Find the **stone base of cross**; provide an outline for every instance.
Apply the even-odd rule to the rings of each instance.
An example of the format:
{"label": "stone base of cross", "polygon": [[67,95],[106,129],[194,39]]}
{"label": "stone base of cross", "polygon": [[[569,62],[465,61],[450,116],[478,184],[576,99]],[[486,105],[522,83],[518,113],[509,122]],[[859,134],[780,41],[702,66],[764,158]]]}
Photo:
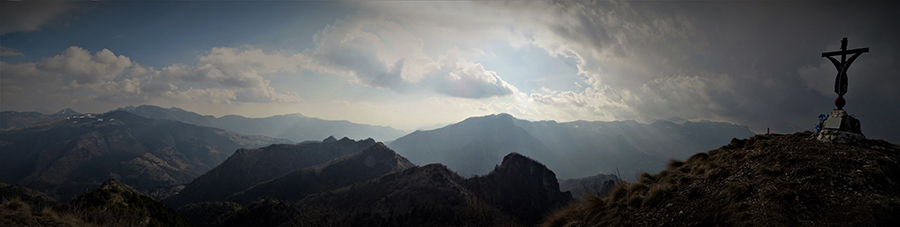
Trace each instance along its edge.
{"label": "stone base of cross", "polygon": [[815,135],[814,135],[818,140],[823,142],[844,143],[855,143],[866,139],[864,135],[862,134],[861,129],[860,121],[854,117],[850,115],[843,109],[833,109],[825,121],[822,130]]}
{"label": "stone base of cross", "polygon": [[[847,93],[848,83],[847,72],[849,67],[860,55],[869,51],[869,48],[863,48],[847,50],[848,41],[846,37],[841,40],[841,50],[837,51],[822,53],[822,57],[825,57],[831,61],[837,69],[838,73],[835,80],[835,92],[838,96],[834,102],[837,109],[834,109],[825,121],[821,131],[813,135],[819,140],[825,142],[848,143],[853,143],[866,139],[862,133],[859,120],[847,113],[843,108],[847,101],[842,96]],[[836,56],[840,56],[840,60],[837,59]],[[847,55],[851,55],[848,60]]]}

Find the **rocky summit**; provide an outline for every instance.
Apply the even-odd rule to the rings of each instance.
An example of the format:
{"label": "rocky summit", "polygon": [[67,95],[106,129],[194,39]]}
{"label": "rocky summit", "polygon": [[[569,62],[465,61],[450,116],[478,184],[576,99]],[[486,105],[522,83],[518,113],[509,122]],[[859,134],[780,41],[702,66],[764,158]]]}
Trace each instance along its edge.
{"label": "rocky summit", "polygon": [[685,161],[670,161],[666,169],[656,174],[643,174],[637,182],[617,186],[608,197],[590,196],[553,214],[546,219],[543,226],[850,226],[900,226],[900,146],[881,140],[865,140],[850,144],[826,143],[811,137],[812,133],[805,132],[788,135],[758,135],[746,140],[733,140],[730,144],[709,152],[696,154]]}

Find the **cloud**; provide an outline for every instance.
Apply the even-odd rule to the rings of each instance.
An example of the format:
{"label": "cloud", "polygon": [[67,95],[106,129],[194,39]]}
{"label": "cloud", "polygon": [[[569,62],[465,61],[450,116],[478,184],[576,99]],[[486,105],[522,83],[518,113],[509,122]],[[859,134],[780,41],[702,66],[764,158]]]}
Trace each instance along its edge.
{"label": "cloud", "polygon": [[804,66],[798,69],[797,73],[802,80],[804,85],[824,95],[830,95],[834,94],[834,81],[826,78],[832,78],[825,76],[831,74],[837,74],[835,69],[833,65],[829,62],[822,62],[818,67]]}
{"label": "cloud", "polygon": [[427,79],[435,91],[444,94],[455,97],[470,98],[484,98],[498,96],[505,96],[518,93],[518,89],[505,81],[493,71],[486,70],[482,64],[469,61],[461,57],[462,52],[457,49],[452,49],[446,54],[441,56],[437,62],[441,68],[430,74]]}
{"label": "cloud", "polygon": [[[410,25],[406,20],[388,20],[381,14],[364,14],[327,27],[314,36],[317,45],[315,51],[309,55],[312,64],[306,65],[318,67],[306,69],[322,72],[328,72],[338,75],[347,75],[351,77],[351,82],[363,84],[372,87],[390,89],[399,92],[414,90],[426,90],[454,97],[469,98],[484,98],[510,95],[518,91],[515,87],[506,82],[494,71],[486,70],[482,64],[469,61],[462,57],[469,54],[454,48],[448,50],[436,60],[428,56],[424,51],[425,41],[421,38],[422,34],[415,32],[418,28]],[[483,51],[477,49],[472,51],[484,55]]]}
{"label": "cloud", "polygon": [[[837,3],[823,5],[815,9],[815,15],[841,13],[848,17],[828,19],[824,22],[812,14],[797,14],[797,9],[810,7],[803,3],[761,4],[709,3],[700,5],[647,2],[488,2],[482,4],[495,9],[522,12],[512,31],[519,37],[508,40],[511,44],[536,46],[546,50],[549,55],[575,60],[578,71],[585,79],[583,89],[554,92],[533,92],[528,99],[549,118],[610,120],[633,119],[648,121],[676,116],[692,119],[718,120],[748,125],[757,132],[771,126],[773,131],[784,132],[811,129],[814,116],[833,107],[833,79],[836,72],[827,60],[820,58],[819,53],[836,49],[841,37],[850,36],[851,43],[883,50],[896,50],[896,20],[885,20],[885,15],[896,18],[887,8],[895,7],[896,3],[863,4],[850,7]],[[854,63],[850,87],[855,102],[858,116],[868,116],[881,122],[868,128],[877,137],[900,138],[896,130],[897,96],[897,72],[896,51],[873,52],[863,56],[865,60]],[[752,19],[747,16],[762,13],[770,16]]]}
{"label": "cloud", "polygon": [[38,30],[43,26],[74,8],[74,5],[68,2],[44,1],[2,1],[0,9],[0,35],[15,32],[30,32]]}
{"label": "cloud", "polygon": [[36,66],[37,64],[32,62],[24,63],[11,64],[4,62],[0,62],[0,81],[3,81],[0,84],[4,89],[13,88],[25,88],[33,85],[44,84],[50,82],[56,81],[60,78],[53,73],[38,70]]}
{"label": "cloud", "polygon": [[25,55],[17,50],[14,49],[1,46],[0,47],[0,57],[13,57],[20,56],[24,57]]}
{"label": "cloud", "polygon": [[107,80],[111,80],[120,75],[128,68],[133,65],[129,58],[121,55],[117,56],[108,49],[101,50],[92,55],[86,50],[80,47],[73,46],[66,49],[62,54],[49,58],[37,63],[36,67],[42,71],[58,73],[64,76],[64,81],[71,81],[70,84],[76,86],[100,84]]}
{"label": "cloud", "polygon": [[[309,56],[314,59],[316,64],[322,66],[324,70],[318,70],[340,75],[348,75],[352,77],[351,82],[358,83],[377,88],[386,88],[403,92],[410,86],[402,76],[404,67],[417,67],[421,61],[428,62],[430,59],[422,53],[422,41],[409,33],[395,22],[387,21],[382,18],[369,18],[357,17],[344,21],[338,21],[335,25],[327,27],[315,35],[316,50]],[[420,75],[411,75],[407,73],[407,77],[417,77]]]}
{"label": "cloud", "polygon": [[[144,101],[160,99],[178,101],[206,101],[212,103],[253,102],[259,103],[276,102],[298,102],[302,100],[296,93],[277,93],[265,77],[282,72],[299,72],[298,59],[303,56],[285,57],[279,54],[265,54],[258,50],[239,51],[229,48],[214,48],[207,56],[201,56],[197,65],[191,66],[176,64],[158,70],[132,62],[127,56],[117,55],[106,48],[93,54],[80,47],[72,46],[55,56],[41,61],[12,64],[0,61],[0,69],[4,89],[27,88],[31,89],[44,88],[50,90],[66,90],[73,92],[85,93],[99,101]],[[179,84],[191,84],[197,88],[189,86],[184,89],[179,89]]]}

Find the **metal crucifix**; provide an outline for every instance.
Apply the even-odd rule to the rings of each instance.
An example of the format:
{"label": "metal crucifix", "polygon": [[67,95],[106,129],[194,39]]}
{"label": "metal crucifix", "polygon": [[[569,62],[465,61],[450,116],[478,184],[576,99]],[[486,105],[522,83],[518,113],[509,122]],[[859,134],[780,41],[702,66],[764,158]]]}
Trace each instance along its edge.
{"label": "metal crucifix", "polygon": [[[845,101],[842,96],[846,94],[848,85],[847,71],[852,62],[860,55],[863,53],[869,52],[869,48],[862,48],[850,50],[847,50],[847,38],[843,38],[841,42],[841,50],[839,51],[828,52],[822,53],[822,57],[827,57],[834,65],[838,71],[837,77],[835,83],[835,93],[839,94],[835,102],[837,109],[841,109],[845,105]],[[839,61],[831,56],[841,55],[841,60]],[[848,54],[854,54],[848,59],[846,58]]]}

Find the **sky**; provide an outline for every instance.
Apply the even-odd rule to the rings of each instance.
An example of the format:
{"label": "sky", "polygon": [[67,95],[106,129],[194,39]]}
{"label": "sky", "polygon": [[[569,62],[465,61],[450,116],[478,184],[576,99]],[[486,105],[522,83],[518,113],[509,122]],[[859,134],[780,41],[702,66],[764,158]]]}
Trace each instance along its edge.
{"label": "sky", "polygon": [[461,121],[468,117],[507,112],[520,119],[567,121],[579,120],[600,121],[635,120],[644,123],[676,117],[692,120],[720,121],[749,126],[755,132],[790,133],[814,129],[819,114],[833,110],[835,69],[820,53],[839,50],[841,38],[849,38],[848,48],[871,48],[850,66],[846,111],[860,119],[864,135],[900,143],[900,4],[896,1],[675,1],[661,2],[639,1],[298,1],[167,1],[159,2],[137,1],[3,1],[0,22],[0,110],[28,111],[72,108],[80,112],[103,112],[123,106],[152,105],[176,107],[206,115],[220,116],[232,114],[257,117],[294,113],[325,119],[342,120],[411,130]]}

